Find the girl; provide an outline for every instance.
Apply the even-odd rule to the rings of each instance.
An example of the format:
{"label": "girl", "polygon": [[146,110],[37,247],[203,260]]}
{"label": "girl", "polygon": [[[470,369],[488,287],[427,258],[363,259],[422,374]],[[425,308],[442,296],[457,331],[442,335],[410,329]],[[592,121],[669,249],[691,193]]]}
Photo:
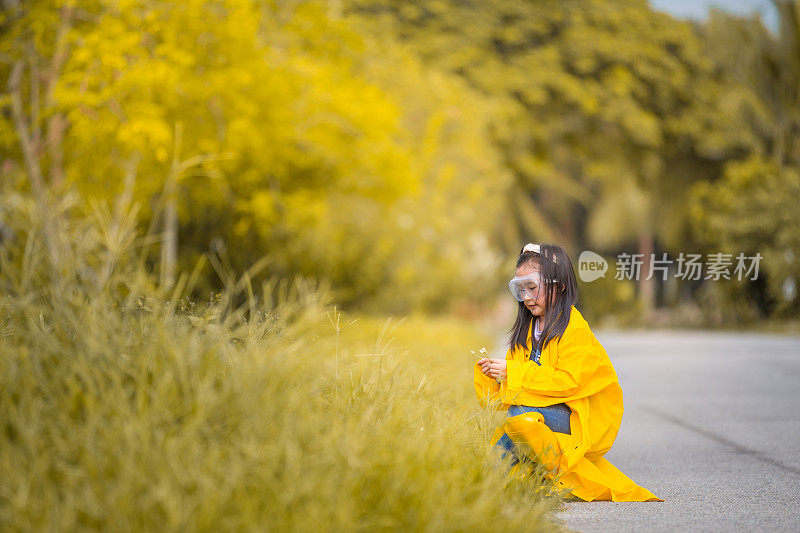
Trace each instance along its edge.
{"label": "girl", "polygon": [[516,275],[508,284],[519,305],[517,318],[510,332],[509,347],[505,359],[483,358],[475,363],[475,387],[480,403],[508,411],[508,419],[495,432],[491,442],[513,457],[512,465],[517,463],[517,443],[529,446],[550,469],[552,474],[560,473],[559,484],[581,500],[646,501],[659,499],[646,489],[637,485],[602,456],[610,449],[620,427],[623,410],[621,389],[610,359],[575,306],[578,298],[577,284],[571,260],[559,245],[529,243],[521,251],[516,263]]}

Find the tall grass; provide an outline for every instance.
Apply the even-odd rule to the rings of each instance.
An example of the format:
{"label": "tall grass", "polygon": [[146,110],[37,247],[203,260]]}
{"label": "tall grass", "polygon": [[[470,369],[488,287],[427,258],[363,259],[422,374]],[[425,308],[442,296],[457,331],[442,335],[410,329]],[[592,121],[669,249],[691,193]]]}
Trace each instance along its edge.
{"label": "tall grass", "polygon": [[472,396],[470,348],[491,344],[491,338],[469,325],[445,319],[413,318],[403,321],[340,315],[326,300],[324,290],[300,283],[253,288],[246,273],[239,277],[221,272],[227,288],[201,302],[190,302],[193,274],[186,274],[168,291],[158,286],[141,250],[157,237],[136,235],[134,211],[115,212],[96,204],[86,216],[80,199],[67,197],[52,208],[58,225],[56,262],[44,246],[36,206],[27,196],[5,189],[0,196],[0,218],[5,224],[0,250],[0,527],[3,531],[92,530],[136,531],[241,530],[428,530],[525,531],[555,528],[548,517],[558,503],[538,471],[526,478],[508,478],[485,443],[499,415],[480,411]]}

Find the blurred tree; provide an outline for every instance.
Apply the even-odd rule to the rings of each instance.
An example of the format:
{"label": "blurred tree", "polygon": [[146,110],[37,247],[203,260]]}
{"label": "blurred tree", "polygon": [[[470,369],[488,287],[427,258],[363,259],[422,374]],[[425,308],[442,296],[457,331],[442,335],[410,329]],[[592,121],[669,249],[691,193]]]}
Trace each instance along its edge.
{"label": "blurred tree", "polygon": [[[58,263],[59,251],[53,233],[59,231],[57,221],[49,218],[47,209],[49,185],[61,185],[64,177],[62,143],[65,126],[65,118],[56,105],[55,93],[69,50],[67,36],[73,26],[75,7],[70,3],[55,1],[22,3],[17,0],[3,0],[3,9],[0,15],[0,71],[5,89],[0,104],[4,110],[0,123],[0,144],[4,151],[3,164],[7,168],[14,160],[24,169],[41,215],[45,245],[55,264]],[[30,24],[34,19],[40,24]]]}
{"label": "blurred tree", "polygon": [[709,50],[726,79],[726,85],[737,88],[731,111],[745,132],[756,139],[746,158],[727,162],[721,179],[698,184],[693,191],[692,202],[695,226],[699,237],[706,246],[731,253],[745,252],[749,255],[763,255],[762,274],[766,274],[768,298],[759,297],[760,283],[742,283],[731,295],[732,299],[745,297],[759,305],[763,314],[797,315],[800,305],[797,295],[797,282],[800,278],[800,223],[797,207],[800,203],[800,184],[797,169],[800,164],[800,3],[793,1],[775,1],[780,18],[779,34],[773,35],[758,18],[740,18],[717,11],[713,11],[706,28],[706,39]]}
{"label": "blurred tree", "polygon": [[[381,22],[373,26],[377,32],[390,31],[409,42],[426,61],[462,76],[478,89],[503,103],[494,123],[494,139],[515,179],[508,192],[506,217],[498,230],[509,252],[516,252],[521,239],[555,239],[574,250],[587,245],[609,250],[636,248],[648,258],[658,240],[662,247],[675,250],[684,245],[689,234],[685,195],[691,183],[720,171],[723,160],[742,151],[749,141],[724,111],[724,89],[695,29],[688,23],[651,10],[646,1],[569,1],[509,2],[494,0],[411,2],[392,0],[350,1],[349,8]],[[646,308],[653,305],[653,282],[644,280],[639,284]]]}
{"label": "blurred tree", "polygon": [[[381,302],[396,309],[450,302],[453,277],[482,287],[468,296],[489,291],[492,285],[476,281],[493,277],[496,260],[484,232],[501,207],[499,196],[507,180],[486,134],[492,107],[458,78],[423,68],[414,56],[387,41],[360,36],[357,22],[325,1],[190,0],[183,2],[97,0],[80,4],[71,18],[61,16],[73,2],[42,0],[22,3],[9,2],[2,24],[0,77],[10,88],[1,103],[0,140],[7,162],[26,172],[33,187],[75,188],[88,198],[119,198],[142,205],[141,220],[159,233],[162,282],[172,284],[176,268],[187,269],[214,241],[238,270],[268,254],[271,274],[289,277],[300,275],[331,281],[341,303]],[[59,75],[43,91],[33,68],[23,80],[17,61],[50,65],[59,56]],[[52,136],[36,133],[55,116]],[[48,170],[51,180],[40,179],[36,164]],[[51,151],[42,150],[45,137],[55,139]],[[41,148],[30,149],[28,129]],[[28,124],[20,130],[19,117]]]}
{"label": "blurred tree", "polygon": [[[415,306],[438,308],[497,289],[498,243],[511,255],[524,240],[557,240],[573,252],[587,246],[605,251],[676,252],[724,241],[725,216],[750,221],[736,202],[713,204],[726,195],[748,197],[753,182],[791,196],[799,156],[797,3],[779,2],[783,26],[779,38],[772,37],[759,22],[714,14],[706,27],[675,20],[640,1],[607,0],[519,2],[434,0],[423,3],[394,0],[258,0],[114,1],[4,0],[0,40],[0,143],[4,172],[24,172],[32,191],[42,198],[72,188],[91,198],[116,199],[118,223],[129,204],[140,204],[140,220],[158,234],[158,249],[149,256],[167,285],[211,246],[240,270],[267,254],[270,274],[313,277],[333,284],[341,303],[400,310]],[[789,221],[775,217],[776,254],[800,253],[782,232]],[[773,294],[796,277],[792,260],[787,268],[770,274]],[[653,283],[637,283],[644,310],[654,305]],[[687,221],[691,204],[702,243],[696,243]],[[454,277],[476,289],[467,294],[451,292]],[[719,181],[698,187],[695,204],[685,201],[691,185]],[[210,275],[200,287],[212,288]]]}

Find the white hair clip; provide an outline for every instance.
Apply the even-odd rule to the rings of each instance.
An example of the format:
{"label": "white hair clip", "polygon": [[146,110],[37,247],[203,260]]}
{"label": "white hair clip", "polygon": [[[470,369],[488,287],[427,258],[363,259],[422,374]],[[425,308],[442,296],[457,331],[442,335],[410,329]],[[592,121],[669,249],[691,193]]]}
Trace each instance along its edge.
{"label": "white hair clip", "polygon": [[529,243],[524,246],[522,251],[525,252],[533,252],[539,254],[540,252],[540,244]]}
{"label": "white hair clip", "polygon": [[[541,255],[541,248],[539,244],[529,243],[522,248],[522,253],[527,252],[533,252]],[[558,263],[554,254],[551,259],[554,263]]]}

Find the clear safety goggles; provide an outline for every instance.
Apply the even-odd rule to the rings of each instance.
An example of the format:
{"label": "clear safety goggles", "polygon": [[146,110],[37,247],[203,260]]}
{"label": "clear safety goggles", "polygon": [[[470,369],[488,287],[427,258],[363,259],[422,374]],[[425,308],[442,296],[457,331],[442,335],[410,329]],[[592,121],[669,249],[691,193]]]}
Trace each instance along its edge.
{"label": "clear safety goggles", "polygon": [[[533,299],[538,298],[542,284],[540,273],[521,277],[517,276],[508,282],[509,289],[514,297],[518,302],[523,302],[525,293],[526,293]],[[557,280],[550,280],[554,282]]]}

